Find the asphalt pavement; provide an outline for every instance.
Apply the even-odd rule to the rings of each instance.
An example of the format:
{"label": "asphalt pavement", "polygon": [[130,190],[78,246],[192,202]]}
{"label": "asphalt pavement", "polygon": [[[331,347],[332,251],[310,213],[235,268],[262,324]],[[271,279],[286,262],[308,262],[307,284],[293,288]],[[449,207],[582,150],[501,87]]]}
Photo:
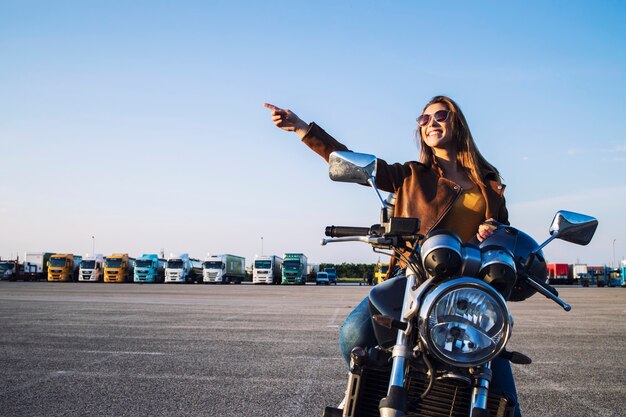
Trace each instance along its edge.
{"label": "asphalt pavement", "polygon": [[[338,328],[348,313],[367,293],[369,287],[356,285],[320,287],[314,285],[298,286],[124,284],[11,282],[0,282],[0,416],[131,416],[319,417],[324,406],[338,403],[346,385],[346,370],[338,348]],[[513,365],[524,417],[573,416],[626,416],[626,288],[560,288],[560,294],[574,307],[569,313],[540,295],[511,306],[515,323],[509,348],[533,357],[532,365]]]}

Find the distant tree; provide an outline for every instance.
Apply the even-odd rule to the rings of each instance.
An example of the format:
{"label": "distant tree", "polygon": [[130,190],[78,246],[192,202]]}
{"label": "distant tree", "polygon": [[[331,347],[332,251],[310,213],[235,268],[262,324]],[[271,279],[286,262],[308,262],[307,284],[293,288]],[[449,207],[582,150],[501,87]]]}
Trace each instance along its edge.
{"label": "distant tree", "polygon": [[326,268],[330,268],[334,267],[336,269],[338,278],[348,278],[363,277],[366,272],[373,274],[375,268],[375,264],[363,264],[345,263],[340,264],[320,263],[320,271]]}

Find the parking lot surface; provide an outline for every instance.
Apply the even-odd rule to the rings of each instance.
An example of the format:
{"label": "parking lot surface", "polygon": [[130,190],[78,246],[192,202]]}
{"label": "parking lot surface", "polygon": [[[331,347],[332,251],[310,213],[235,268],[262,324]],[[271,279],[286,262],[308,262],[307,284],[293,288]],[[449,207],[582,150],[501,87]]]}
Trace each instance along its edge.
{"label": "parking lot surface", "polygon": [[[338,350],[338,328],[348,313],[367,293],[369,286],[340,286],[164,285],[21,282],[0,282],[0,416],[132,416],[319,417],[325,405],[335,405],[342,397],[346,382],[346,370]],[[559,288],[562,297],[574,307],[569,313],[540,295],[511,306],[515,323],[509,349],[523,352],[534,359],[530,366],[513,365],[524,417],[573,416],[626,416],[626,288]]]}

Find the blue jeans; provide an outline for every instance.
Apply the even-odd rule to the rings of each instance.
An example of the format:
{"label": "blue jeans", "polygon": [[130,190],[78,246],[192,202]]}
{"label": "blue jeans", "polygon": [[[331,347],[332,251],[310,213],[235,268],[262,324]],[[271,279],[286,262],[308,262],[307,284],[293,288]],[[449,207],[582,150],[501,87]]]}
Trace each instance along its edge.
{"label": "blue jeans", "polygon": [[340,329],[339,333],[340,351],[349,368],[350,362],[350,353],[353,348],[358,346],[366,349],[377,345],[377,342],[371,320],[371,316],[369,306],[369,298],[365,297],[352,311],[345,320]]}
{"label": "blue jeans", "polygon": [[[371,320],[368,297],[366,297],[353,310],[346,319],[340,329],[340,347],[342,355],[348,366],[350,362],[350,353],[353,348],[359,346],[367,349],[376,346],[377,342]],[[492,361],[492,380],[490,392],[500,395],[504,394],[508,397],[514,399],[516,403],[515,417],[521,417],[521,413],[517,401],[517,394],[514,380],[511,369],[510,363],[507,359],[497,358]]]}

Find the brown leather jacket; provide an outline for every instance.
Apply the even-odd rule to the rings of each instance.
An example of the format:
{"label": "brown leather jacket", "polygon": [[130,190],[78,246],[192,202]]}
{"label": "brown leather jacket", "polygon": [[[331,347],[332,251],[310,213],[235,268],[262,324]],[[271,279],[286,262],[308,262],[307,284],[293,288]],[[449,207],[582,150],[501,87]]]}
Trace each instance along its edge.
{"label": "brown leather jacket", "polygon": [[[395,217],[412,217],[419,218],[421,222],[421,233],[425,235],[436,227],[445,215],[452,207],[455,201],[462,192],[462,188],[457,184],[441,176],[438,171],[416,161],[411,162],[390,164],[378,158],[375,182],[379,189],[396,194]],[[498,181],[498,177],[495,173],[491,172],[484,176],[484,184],[478,184],[486,201],[485,219],[492,218],[501,223],[508,224],[508,214],[503,193],[506,186]],[[347,147],[336,140],[315,123],[311,123],[308,132],[301,140],[314,151],[328,161],[330,153],[334,151],[349,151]]]}

